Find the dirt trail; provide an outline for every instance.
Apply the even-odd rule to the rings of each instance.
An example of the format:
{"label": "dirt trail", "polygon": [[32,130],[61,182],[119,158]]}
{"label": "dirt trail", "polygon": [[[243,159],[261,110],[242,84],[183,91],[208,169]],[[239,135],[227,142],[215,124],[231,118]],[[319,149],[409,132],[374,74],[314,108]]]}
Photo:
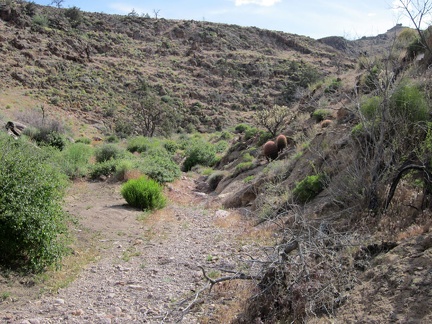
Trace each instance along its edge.
{"label": "dirt trail", "polygon": [[[195,184],[192,178],[185,176],[166,190],[169,200],[168,207],[146,217],[142,212],[129,208],[121,197],[118,184],[84,182],[73,185],[67,200],[67,210],[77,218],[84,229],[80,235],[96,235],[99,252],[98,260],[89,264],[74,282],[54,295],[49,295],[24,303],[11,303],[0,309],[0,321],[7,323],[157,323],[201,323],[205,317],[207,322],[216,322],[214,313],[220,304],[227,304],[235,299],[234,292],[218,293],[216,288],[209,296],[207,289],[191,304],[197,294],[206,284],[198,265],[222,275],[217,269],[236,269],[240,266],[247,267],[247,254],[253,254],[258,247],[250,238],[253,230],[249,223],[235,211],[219,210],[217,200],[205,194],[194,192]],[[204,302],[203,298],[212,303]]]}

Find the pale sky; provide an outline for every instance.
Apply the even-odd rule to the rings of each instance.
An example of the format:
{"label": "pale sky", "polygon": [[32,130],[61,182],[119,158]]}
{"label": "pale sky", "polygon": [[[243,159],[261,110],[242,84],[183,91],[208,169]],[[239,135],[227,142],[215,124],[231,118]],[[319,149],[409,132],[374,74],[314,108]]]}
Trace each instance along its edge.
{"label": "pale sky", "polygon": [[[139,14],[148,14],[153,18],[158,11],[158,18],[173,19],[196,20],[240,25],[241,26],[254,26],[260,28],[308,36],[316,39],[328,36],[342,36],[348,39],[355,39],[365,36],[375,36],[385,32],[397,23],[401,23],[405,26],[410,26],[409,21],[393,9],[398,0],[263,0],[128,0],[124,1],[112,0],[65,0],[62,5],[65,8],[76,6],[84,11],[101,12],[111,14],[120,14],[125,15],[134,10]],[[52,0],[34,0],[35,3],[46,5],[50,4]]]}

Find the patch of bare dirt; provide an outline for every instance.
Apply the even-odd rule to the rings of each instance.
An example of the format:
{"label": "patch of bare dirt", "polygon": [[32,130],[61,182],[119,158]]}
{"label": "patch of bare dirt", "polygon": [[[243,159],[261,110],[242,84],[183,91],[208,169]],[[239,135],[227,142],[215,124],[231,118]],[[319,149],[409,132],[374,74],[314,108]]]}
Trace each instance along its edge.
{"label": "patch of bare dirt", "polygon": [[[183,176],[182,180],[170,185],[166,190],[169,200],[167,207],[152,214],[147,215],[126,205],[120,194],[120,185],[97,182],[84,182],[73,184],[67,199],[67,210],[79,220],[78,236],[85,240],[91,237],[96,240],[97,258],[81,271],[77,279],[64,288],[59,289],[57,293],[45,294],[38,298],[13,298],[14,292],[0,304],[0,321],[6,323],[168,323],[179,322],[183,323],[220,322],[217,313],[235,303],[242,284],[226,282],[210,291],[204,288],[207,284],[198,265],[204,266],[208,275],[220,276],[225,275],[221,269],[252,271],[247,255],[255,255],[259,247],[253,240],[254,230],[249,222],[235,210],[220,210],[217,201],[208,195],[194,191],[195,185],[193,177]],[[76,256],[85,251],[76,250]]]}

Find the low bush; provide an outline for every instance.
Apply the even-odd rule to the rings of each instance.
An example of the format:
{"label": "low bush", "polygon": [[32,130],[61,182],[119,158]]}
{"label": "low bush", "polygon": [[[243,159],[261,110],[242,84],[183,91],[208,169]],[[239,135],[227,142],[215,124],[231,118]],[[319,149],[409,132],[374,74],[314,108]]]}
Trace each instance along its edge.
{"label": "low bush", "polygon": [[97,163],[91,166],[90,171],[90,177],[93,179],[97,179],[103,176],[109,177],[115,173],[117,169],[117,165],[120,161],[111,159],[103,162]]}
{"label": "low bush", "polygon": [[329,118],[331,114],[331,111],[327,109],[317,109],[312,113],[312,117],[316,122],[320,122],[324,120]]}
{"label": "low bush", "polygon": [[89,160],[92,155],[93,151],[92,147],[83,143],[78,142],[68,146],[62,151],[60,155],[60,159],[59,163],[63,171],[70,179],[74,179],[85,176],[87,174],[89,166]]}
{"label": "low bush", "polygon": [[95,158],[97,163],[105,162],[110,160],[112,159],[116,159],[120,157],[122,153],[122,150],[117,145],[113,144],[104,144],[96,149],[95,154]]}
{"label": "low bush", "polygon": [[152,179],[160,183],[171,182],[180,177],[181,171],[179,165],[173,161],[170,154],[161,146],[150,149],[142,158],[139,169],[141,171]]}
{"label": "low bush", "polygon": [[379,110],[382,103],[382,98],[378,96],[372,96],[374,97],[365,98],[367,99],[363,100],[360,106],[360,111],[364,117],[368,120],[373,120],[378,117]]}
{"label": "low bush", "polygon": [[225,177],[226,173],[222,171],[216,171],[209,176],[206,182],[212,190],[215,190],[222,179]]}
{"label": "low bush", "polygon": [[310,201],[314,198],[324,189],[325,185],[325,180],[326,178],[324,174],[318,174],[305,177],[303,180],[296,184],[296,185],[292,192],[294,200],[299,203],[306,203]]}
{"label": "low bush", "polygon": [[247,130],[251,128],[251,126],[241,123],[243,124],[239,124],[235,127],[235,131],[238,133],[243,133],[247,131]]}
{"label": "low bush", "polygon": [[86,137],[81,137],[77,139],[76,138],[75,143],[91,144],[91,139]]}
{"label": "low bush", "polygon": [[141,153],[146,152],[151,146],[151,139],[148,138],[143,136],[138,136],[132,138],[128,140],[127,146],[127,150],[132,153],[136,152]]}
{"label": "low bush", "polygon": [[216,161],[216,149],[212,144],[200,139],[190,141],[189,145],[186,149],[186,158],[183,165],[183,171],[190,171],[195,165],[212,166]]}
{"label": "low bush", "polygon": [[128,181],[122,186],[121,191],[122,196],[126,200],[128,204],[134,207],[144,210],[150,210],[159,209],[164,207],[166,203],[166,199],[163,194],[163,188],[160,184],[153,180],[146,177],[141,177],[137,179],[132,179]]}
{"label": "low bush", "polygon": [[409,84],[401,84],[395,91],[392,95],[390,100],[391,102],[391,110],[393,114],[396,114],[406,119],[411,122],[427,121],[429,117],[429,107],[424,94],[417,86]]}
{"label": "low bush", "polygon": [[3,268],[16,268],[26,271],[38,272],[44,270],[46,266],[54,264],[59,265],[62,257],[66,254],[67,233],[66,216],[61,207],[65,188],[67,184],[67,179],[50,160],[53,152],[49,148],[37,150],[31,145],[20,140],[16,141],[0,134],[0,254],[0,263]]}

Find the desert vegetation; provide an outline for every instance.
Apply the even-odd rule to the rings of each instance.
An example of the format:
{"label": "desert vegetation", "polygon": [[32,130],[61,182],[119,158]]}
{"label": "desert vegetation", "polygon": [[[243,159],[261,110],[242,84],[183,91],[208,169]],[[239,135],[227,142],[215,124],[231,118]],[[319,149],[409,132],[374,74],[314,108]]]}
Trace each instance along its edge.
{"label": "desert vegetation", "polygon": [[[15,119],[26,126],[15,138],[0,132],[0,260],[3,273],[15,272],[23,276],[61,267],[63,259],[72,253],[74,215],[70,215],[62,208],[67,189],[84,182],[109,184],[120,188],[119,193],[130,207],[158,215],[171,205],[166,193],[175,192],[171,185],[187,174],[197,174],[196,185],[200,195],[223,210],[238,210],[243,220],[254,224],[253,237],[261,252],[241,256],[242,261],[229,269],[215,265],[218,259],[207,253],[205,266],[197,264],[211,290],[204,298],[205,288],[184,299],[187,303],[182,316],[223,292],[215,287],[222,282],[247,281],[239,304],[228,303],[212,313],[216,318],[235,323],[311,322],[318,319],[354,321],[349,308],[359,287],[373,275],[387,284],[385,275],[381,275],[380,258],[412,239],[423,242],[424,251],[431,251],[425,236],[430,231],[432,122],[430,29],[421,30],[419,21],[415,29],[398,26],[379,36],[352,41],[344,40],[342,51],[338,39],[330,38],[317,41],[303,36],[195,21],[173,21],[136,15],[118,16],[83,12],[78,8],[47,7],[24,1],[4,1],[0,6],[0,16],[5,35],[1,36],[2,78],[9,85],[0,101],[0,120],[3,125]],[[399,321],[424,320],[429,314],[423,318],[398,310]],[[405,262],[406,254],[391,257]],[[261,240],[259,233],[272,232]],[[173,213],[179,222],[182,218],[181,213]],[[238,243],[241,252],[243,236]]]}

